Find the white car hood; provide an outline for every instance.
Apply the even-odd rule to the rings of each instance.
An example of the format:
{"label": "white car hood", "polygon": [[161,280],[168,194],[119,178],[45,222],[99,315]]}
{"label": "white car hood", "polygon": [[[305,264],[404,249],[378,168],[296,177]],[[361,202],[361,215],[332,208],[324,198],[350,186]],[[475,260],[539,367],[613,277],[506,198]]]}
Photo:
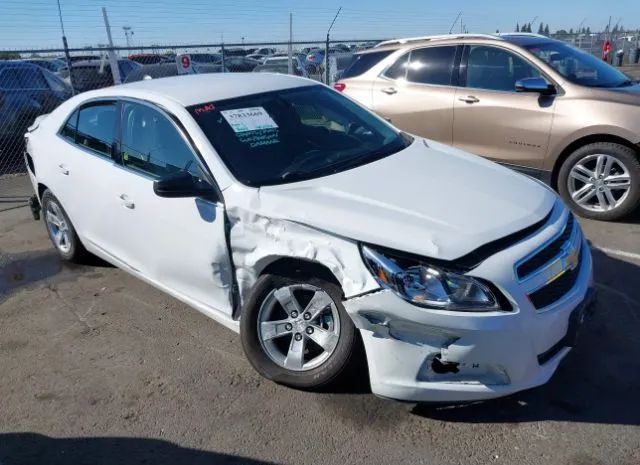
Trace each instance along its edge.
{"label": "white car hood", "polygon": [[260,188],[256,212],[268,217],[289,220],[350,239],[444,260],[454,260],[485,244],[523,229],[541,220],[550,212],[557,196],[538,182],[487,160],[438,143],[417,138],[411,146],[396,154],[363,166],[333,175],[291,184]]}

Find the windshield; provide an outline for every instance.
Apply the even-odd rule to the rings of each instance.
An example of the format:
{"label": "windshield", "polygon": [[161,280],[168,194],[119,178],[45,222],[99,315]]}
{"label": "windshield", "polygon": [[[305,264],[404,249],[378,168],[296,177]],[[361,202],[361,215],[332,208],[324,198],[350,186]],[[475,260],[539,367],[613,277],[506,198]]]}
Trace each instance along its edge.
{"label": "windshield", "polygon": [[551,41],[524,45],[525,48],[547,63],[568,80],[576,84],[591,87],[603,87],[607,88],[620,87],[632,84],[627,76],[605,62],[592,55],[561,42]]}
{"label": "windshield", "polygon": [[188,109],[230,170],[240,182],[255,187],[292,182],[324,176],[365,164],[395,153],[407,147],[411,141],[410,137],[399,133],[366,110],[332,90],[319,85],[274,91],[216,102],[209,102],[193,106]]}

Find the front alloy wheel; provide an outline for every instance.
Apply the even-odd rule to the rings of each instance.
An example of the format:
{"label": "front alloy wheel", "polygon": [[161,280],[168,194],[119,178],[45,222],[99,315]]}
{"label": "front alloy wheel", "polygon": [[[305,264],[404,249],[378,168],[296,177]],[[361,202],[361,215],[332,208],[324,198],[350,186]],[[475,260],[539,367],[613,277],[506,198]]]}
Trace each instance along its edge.
{"label": "front alloy wheel", "polygon": [[638,205],[640,201],[640,155],[629,147],[620,144],[608,142],[600,142],[587,145],[578,149],[569,156],[560,168],[558,180],[558,190],[566,202],[582,216],[598,220],[616,220],[622,218],[632,212]]}
{"label": "front alloy wheel", "polygon": [[303,389],[319,389],[342,382],[348,374],[359,372],[354,365],[359,362],[360,349],[354,325],[342,304],[342,292],[337,284],[319,278],[308,276],[292,278],[278,275],[264,275],[256,283],[251,294],[243,306],[240,324],[242,345],[247,357],[255,369],[263,376],[282,384]]}

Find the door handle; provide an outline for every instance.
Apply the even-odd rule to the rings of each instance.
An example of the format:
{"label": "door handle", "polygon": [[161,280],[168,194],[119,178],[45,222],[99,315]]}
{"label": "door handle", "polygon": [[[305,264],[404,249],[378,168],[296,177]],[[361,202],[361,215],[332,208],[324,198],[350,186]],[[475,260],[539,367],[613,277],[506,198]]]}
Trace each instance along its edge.
{"label": "door handle", "polygon": [[64,164],[60,164],[59,167],[60,172],[64,175],[69,175],[69,171]]}
{"label": "door handle", "polygon": [[126,194],[122,194],[118,197],[122,200],[122,203],[126,208],[133,209],[135,208],[135,203],[129,199],[129,198]]}
{"label": "door handle", "polygon": [[398,92],[395,88],[391,87],[387,87],[389,88],[385,88],[381,89],[381,92],[385,93],[389,95],[392,95],[397,93]]}
{"label": "door handle", "polygon": [[478,103],[480,101],[477,97],[473,96],[466,96],[468,97],[463,97],[459,98],[459,102],[460,101],[470,104]]}

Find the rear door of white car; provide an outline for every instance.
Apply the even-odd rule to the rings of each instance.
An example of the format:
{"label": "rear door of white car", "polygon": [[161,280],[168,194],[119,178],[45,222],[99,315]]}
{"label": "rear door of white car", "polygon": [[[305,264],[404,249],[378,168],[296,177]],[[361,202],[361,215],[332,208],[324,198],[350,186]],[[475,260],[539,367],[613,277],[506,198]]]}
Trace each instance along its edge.
{"label": "rear door of white car", "polygon": [[121,100],[121,117],[118,146],[119,162],[114,168],[110,197],[113,203],[109,210],[112,220],[111,231],[117,242],[113,250],[120,260],[147,278],[190,300],[228,315],[232,313],[232,274],[226,239],[223,203],[199,198],[161,198],[154,193],[154,182],[167,174],[183,170],[211,184],[213,180],[180,126],[169,114],[151,103],[132,100]]}

